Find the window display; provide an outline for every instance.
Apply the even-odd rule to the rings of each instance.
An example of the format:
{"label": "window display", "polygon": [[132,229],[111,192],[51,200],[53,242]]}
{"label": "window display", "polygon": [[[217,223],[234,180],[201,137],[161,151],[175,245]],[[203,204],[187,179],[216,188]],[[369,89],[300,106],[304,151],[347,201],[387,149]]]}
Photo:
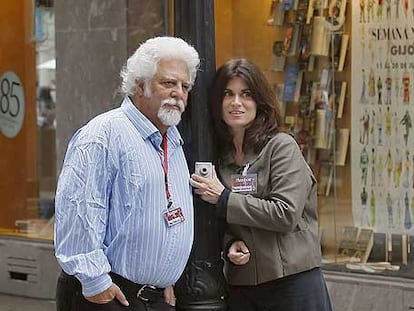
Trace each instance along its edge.
{"label": "window display", "polygon": [[[372,228],[374,232],[373,247],[368,263],[372,261],[384,261],[392,263],[401,276],[414,276],[409,266],[414,260],[410,259],[411,241],[410,237],[413,233],[412,219],[414,211],[413,198],[414,181],[412,177],[414,171],[412,153],[414,141],[411,134],[413,110],[410,106],[411,76],[410,66],[414,67],[411,56],[414,52],[410,47],[414,36],[412,30],[412,17],[408,10],[408,3],[396,2],[392,11],[389,3],[361,3],[352,12],[352,58],[360,61],[352,63],[352,109],[354,117],[350,122],[354,131],[351,138],[352,163],[360,163],[352,166],[352,194],[353,200],[352,209],[353,221],[356,226]],[[383,14],[382,5],[387,13]]]}

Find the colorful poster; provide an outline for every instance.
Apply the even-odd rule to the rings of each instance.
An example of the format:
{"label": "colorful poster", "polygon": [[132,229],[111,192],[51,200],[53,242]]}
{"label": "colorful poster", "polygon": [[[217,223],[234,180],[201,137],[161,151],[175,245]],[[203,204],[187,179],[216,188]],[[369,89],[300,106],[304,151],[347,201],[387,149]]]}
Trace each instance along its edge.
{"label": "colorful poster", "polygon": [[413,218],[414,214],[414,95],[413,91],[414,71],[414,0],[358,0],[352,2],[352,75],[352,133],[351,137],[352,165],[352,187],[353,217],[355,225],[372,228],[377,232],[404,233],[414,234]]}

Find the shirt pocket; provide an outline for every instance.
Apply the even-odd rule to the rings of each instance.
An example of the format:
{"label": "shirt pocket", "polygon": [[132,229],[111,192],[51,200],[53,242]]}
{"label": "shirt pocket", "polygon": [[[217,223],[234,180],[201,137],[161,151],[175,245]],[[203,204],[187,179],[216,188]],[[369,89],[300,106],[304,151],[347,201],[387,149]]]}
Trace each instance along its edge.
{"label": "shirt pocket", "polygon": [[135,149],[130,149],[126,154],[124,159],[121,163],[120,170],[118,177],[118,187],[117,192],[120,197],[119,199],[128,210],[138,210],[142,208],[142,202],[143,186],[145,182],[145,172],[140,153]]}

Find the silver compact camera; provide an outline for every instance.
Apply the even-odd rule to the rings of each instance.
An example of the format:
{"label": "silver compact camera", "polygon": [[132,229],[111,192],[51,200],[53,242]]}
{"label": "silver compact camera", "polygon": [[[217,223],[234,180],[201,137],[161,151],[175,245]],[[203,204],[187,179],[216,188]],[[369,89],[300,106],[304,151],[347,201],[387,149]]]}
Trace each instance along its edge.
{"label": "silver compact camera", "polygon": [[212,173],[213,167],[212,163],[210,162],[195,162],[195,169],[194,173],[202,177],[211,179],[213,175]]}

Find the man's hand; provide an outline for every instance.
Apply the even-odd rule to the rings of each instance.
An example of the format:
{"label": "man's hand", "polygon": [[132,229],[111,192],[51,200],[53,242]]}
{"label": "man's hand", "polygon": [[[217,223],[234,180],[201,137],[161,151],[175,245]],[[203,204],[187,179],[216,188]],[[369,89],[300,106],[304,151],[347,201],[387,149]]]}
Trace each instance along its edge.
{"label": "man's hand", "polygon": [[231,247],[230,247],[227,255],[229,259],[233,264],[238,265],[243,265],[247,263],[250,259],[250,254],[249,250],[246,245],[243,241],[236,241],[232,243]]}
{"label": "man's hand", "polygon": [[129,306],[129,302],[127,301],[125,296],[120,289],[116,284],[112,284],[108,289],[96,295],[90,297],[86,297],[84,298],[93,303],[100,304],[104,304],[108,303],[112,301],[116,298],[121,304],[125,306]]}
{"label": "man's hand", "polygon": [[169,286],[164,289],[164,294],[165,302],[170,305],[175,306],[176,302],[175,293],[174,295],[174,290],[173,286]]}

